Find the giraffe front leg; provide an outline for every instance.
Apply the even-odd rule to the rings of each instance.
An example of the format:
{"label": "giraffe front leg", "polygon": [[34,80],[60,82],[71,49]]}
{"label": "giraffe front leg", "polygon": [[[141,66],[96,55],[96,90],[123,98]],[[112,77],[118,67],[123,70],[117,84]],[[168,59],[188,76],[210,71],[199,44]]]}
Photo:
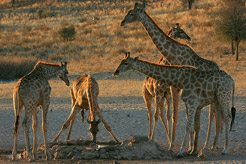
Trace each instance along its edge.
{"label": "giraffe front leg", "polygon": [[51,155],[48,147],[47,146],[47,116],[49,105],[49,103],[45,104],[41,107],[43,108],[42,111],[42,126],[43,134],[44,142],[45,150],[46,160],[47,160],[51,159]]}
{"label": "giraffe front leg", "polygon": [[166,125],[164,118],[164,107],[163,109],[164,98],[160,99],[161,100],[157,103],[159,103],[159,107],[156,108],[159,110],[159,116],[162,123],[165,129],[167,135],[168,141],[170,144],[169,131],[169,130],[167,126]]}
{"label": "giraffe front leg", "polygon": [[53,141],[54,142],[56,142],[61,134],[62,134],[65,129],[67,129],[67,128],[70,124],[72,122],[70,122],[72,118],[76,116],[76,115],[79,111],[80,109],[78,105],[77,106],[77,102],[73,107],[70,114],[68,118],[63,124],[61,129],[58,133]]}
{"label": "giraffe front leg", "polygon": [[145,84],[143,87],[143,96],[148,112],[149,128],[148,137],[149,141],[151,139],[152,123],[152,118],[153,116],[151,108],[151,103],[152,97],[148,91],[145,87]]}
{"label": "giraffe front leg", "polygon": [[95,110],[95,112],[98,116],[101,121],[102,121],[104,128],[108,131],[115,141],[115,142],[119,142],[119,141],[113,133],[110,127],[106,122],[103,117],[99,109],[99,108],[98,106]]}
{"label": "giraffe front leg", "polygon": [[66,139],[67,142],[70,138],[71,132],[71,131],[76,118],[76,113],[71,120],[70,122],[70,126],[69,129]]}
{"label": "giraffe front leg", "polygon": [[160,106],[159,102],[160,103],[158,100],[158,98],[159,97],[155,96],[155,108],[154,117],[154,121],[152,135],[151,134],[150,140],[154,141],[154,137],[155,133],[156,123],[158,119],[159,115],[159,110]]}
{"label": "giraffe front leg", "polygon": [[175,140],[176,130],[178,119],[178,113],[179,107],[178,109],[179,101],[179,89],[177,89],[173,87],[171,87],[173,102],[173,106],[172,121],[172,129],[171,140],[171,144],[169,146],[169,150],[173,151],[172,150],[173,148],[173,144]]}

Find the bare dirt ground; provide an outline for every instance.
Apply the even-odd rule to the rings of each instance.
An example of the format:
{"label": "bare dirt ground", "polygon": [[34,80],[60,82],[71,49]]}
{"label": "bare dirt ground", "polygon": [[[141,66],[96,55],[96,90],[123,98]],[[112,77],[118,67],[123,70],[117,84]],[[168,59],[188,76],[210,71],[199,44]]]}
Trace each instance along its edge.
{"label": "bare dirt ground", "polygon": [[[141,95],[141,91],[137,91],[140,92],[139,96],[125,96],[123,95],[115,96],[100,94],[99,102],[102,112],[102,114],[111,127],[113,132],[118,138],[121,141],[128,139],[133,135],[147,136],[148,130],[147,110],[143,99]],[[112,160],[88,160],[78,161],[77,163],[123,163],[141,163],[145,164],[150,163],[226,163],[246,163],[246,128],[245,124],[246,116],[246,99],[245,95],[236,95],[235,100],[235,106],[237,110],[235,122],[233,130],[230,134],[230,142],[228,155],[221,155],[220,152],[222,151],[224,142],[224,129],[221,134],[220,139],[219,150],[210,153],[207,159],[201,159],[193,155],[186,154],[182,159],[174,157],[172,160]],[[9,95],[12,91],[15,82],[11,83],[1,83],[0,86],[1,95],[0,100],[0,163],[26,163],[26,161],[21,160],[17,162],[10,162],[10,156],[13,145],[13,135],[14,113],[12,101],[12,95]],[[66,92],[67,96],[51,96],[51,101],[50,110],[48,114],[48,141],[52,141],[60,129],[63,123],[67,118],[70,113],[70,103],[69,92]],[[174,148],[174,152],[176,155],[183,140],[185,125],[186,125],[185,110],[184,104],[180,99],[179,112],[179,117],[176,135],[176,139]],[[87,123],[81,123],[81,116],[78,114],[72,130],[71,139],[81,139],[85,140],[90,139],[89,128]],[[203,147],[206,136],[208,121],[208,107],[203,109],[201,116],[201,125],[199,137],[199,150]],[[168,147],[167,137],[161,121],[158,120],[156,130],[155,141],[157,142],[167,150]],[[109,141],[113,140],[109,133],[104,128],[101,123],[99,126],[99,132],[97,136],[98,141]],[[25,146],[23,130],[21,126],[18,141],[18,151],[23,151]],[[41,110],[39,110],[38,119],[39,123],[38,136],[38,145],[43,145],[43,137],[41,129]],[[52,160],[48,161],[38,160],[33,163],[45,163],[49,164],[54,163],[74,163],[68,160]],[[52,84],[53,92],[58,92],[58,90],[64,90],[64,84],[54,81]],[[210,147],[212,145],[214,134],[214,125],[213,123],[211,138],[209,145]],[[67,134],[67,130],[58,139],[64,141]],[[103,81],[101,78],[96,76],[101,88]],[[30,128],[30,136],[32,142],[32,131]],[[11,89],[11,92],[5,91]]]}

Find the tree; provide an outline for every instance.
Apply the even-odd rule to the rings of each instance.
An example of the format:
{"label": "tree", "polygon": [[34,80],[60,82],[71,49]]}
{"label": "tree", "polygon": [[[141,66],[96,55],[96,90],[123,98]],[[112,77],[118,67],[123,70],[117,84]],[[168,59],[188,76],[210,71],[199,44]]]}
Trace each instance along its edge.
{"label": "tree", "polygon": [[190,11],[192,7],[192,5],[195,0],[182,0],[183,4],[188,4],[188,7]]}
{"label": "tree", "polygon": [[224,2],[223,6],[219,11],[219,20],[217,21],[216,28],[216,32],[220,37],[226,41],[230,41],[232,44],[232,52],[233,50],[233,42],[235,42],[236,46],[236,60],[238,61],[239,56],[238,49],[239,45],[241,41],[246,39],[246,9],[245,4],[243,0],[225,0],[222,2]]}

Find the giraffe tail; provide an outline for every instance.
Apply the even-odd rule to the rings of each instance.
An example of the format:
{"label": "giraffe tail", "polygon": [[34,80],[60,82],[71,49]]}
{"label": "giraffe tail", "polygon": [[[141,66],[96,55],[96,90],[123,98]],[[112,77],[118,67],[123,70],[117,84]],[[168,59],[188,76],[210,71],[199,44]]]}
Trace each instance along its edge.
{"label": "giraffe tail", "polygon": [[19,100],[20,102],[19,98],[20,100],[19,94],[19,90],[15,90],[17,91],[14,91],[13,97],[13,101],[15,116],[14,130],[13,133],[15,135],[17,133],[18,127],[20,116],[20,104]]}
{"label": "giraffe tail", "polygon": [[89,121],[93,121],[95,120],[94,111],[94,104],[95,106],[94,101],[94,99],[92,89],[92,80],[90,75],[89,74],[87,79],[88,81],[88,86],[89,84],[88,89],[88,94],[87,92],[88,96],[88,101],[90,110],[89,113],[90,113],[89,116]]}
{"label": "giraffe tail", "polygon": [[232,99],[232,103],[231,114],[232,118],[231,123],[230,131],[232,131],[232,127],[234,123],[236,112],[236,108],[234,106],[234,95],[235,85],[233,81],[233,86]]}

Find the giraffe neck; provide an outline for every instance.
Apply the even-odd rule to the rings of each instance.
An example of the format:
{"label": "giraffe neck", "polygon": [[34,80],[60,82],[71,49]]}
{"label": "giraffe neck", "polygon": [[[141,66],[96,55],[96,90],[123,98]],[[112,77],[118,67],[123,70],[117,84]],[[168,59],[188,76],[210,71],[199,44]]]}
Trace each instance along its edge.
{"label": "giraffe neck", "polygon": [[[186,52],[185,51],[189,50],[193,51],[188,45],[180,43],[176,41],[171,38],[160,29],[160,28],[146,12],[142,12],[144,13],[140,15],[140,21],[148,33],[151,38],[153,42],[160,51],[167,59],[171,64],[176,65],[188,65],[186,60],[190,60],[189,58],[187,59],[188,56],[187,55],[185,60],[182,56],[186,55]],[[182,60],[178,59],[177,59],[180,55],[183,59]]]}
{"label": "giraffe neck", "polygon": [[55,64],[50,64],[38,63],[35,67],[34,71],[44,78],[48,80],[55,77],[59,74],[60,70],[60,66]]}
{"label": "giraffe neck", "polygon": [[156,79],[168,84],[181,89],[183,88],[183,84],[181,79],[187,78],[187,75],[191,73],[189,73],[191,69],[195,69],[194,67],[186,66],[173,66],[165,65],[165,66],[147,62],[146,61],[138,60],[132,65],[132,69],[140,72],[155,79]]}

